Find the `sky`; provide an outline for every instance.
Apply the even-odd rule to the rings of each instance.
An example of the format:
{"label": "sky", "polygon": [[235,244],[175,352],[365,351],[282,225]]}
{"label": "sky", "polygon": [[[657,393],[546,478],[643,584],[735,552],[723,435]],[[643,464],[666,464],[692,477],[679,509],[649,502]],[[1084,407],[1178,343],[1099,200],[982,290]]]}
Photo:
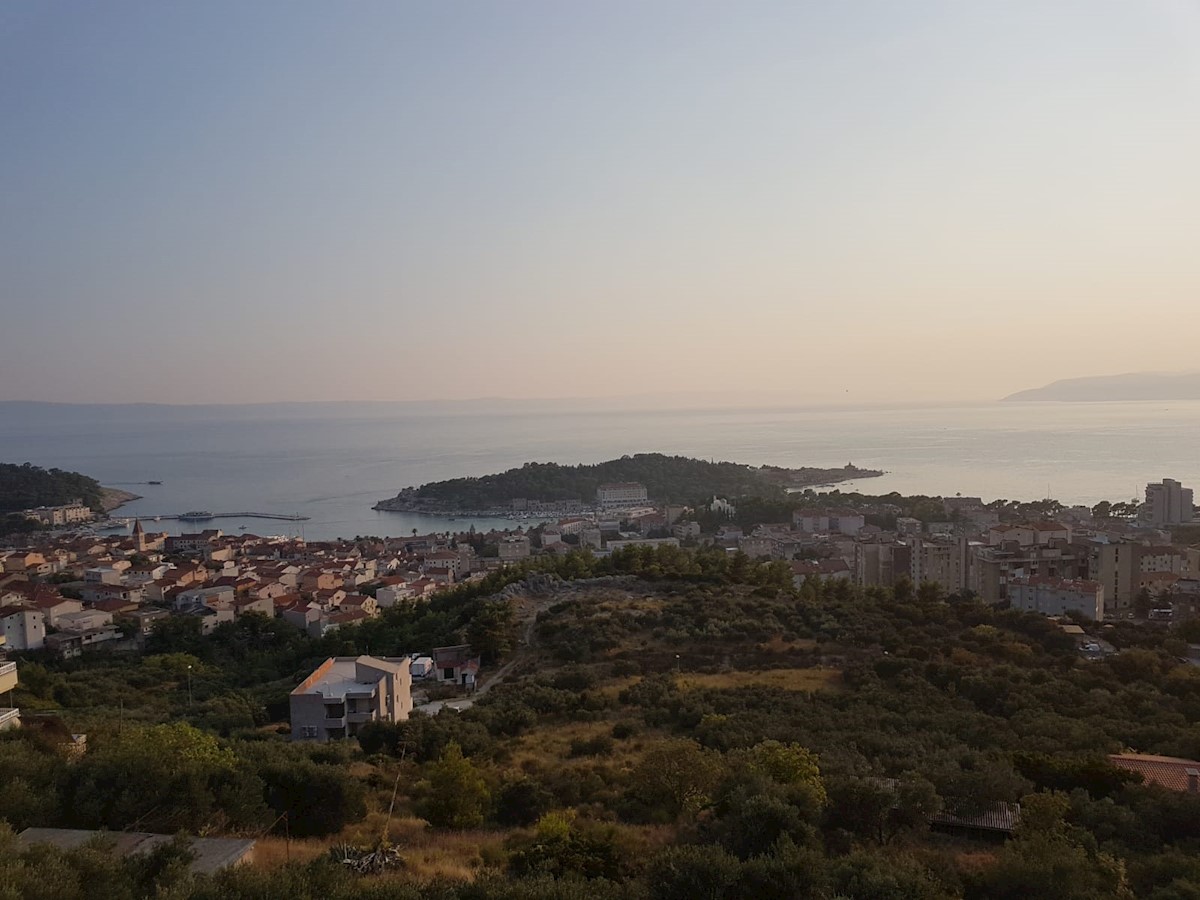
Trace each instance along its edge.
{"label": "sky", "polygon": [[1069,376],[1194,368],[1200,313],[1200,0],[899,0],[828,2],[745,0],[522,0],[335,3],[285,0],[79,3],[42,0],[0,6],[0,400],[180,403],[620,396],[679,392],[787,396],[800,403],[986,400]]}

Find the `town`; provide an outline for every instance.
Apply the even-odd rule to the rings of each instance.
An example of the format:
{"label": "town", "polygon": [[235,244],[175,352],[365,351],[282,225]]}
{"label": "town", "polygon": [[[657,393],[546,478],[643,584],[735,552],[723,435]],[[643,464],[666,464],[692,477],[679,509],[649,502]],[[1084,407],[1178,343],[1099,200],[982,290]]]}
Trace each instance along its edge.
{"label": "town", "polygon": [[[717,497],[701,509],[655,502],[641,483],[601,484],[592,504],[575,503],[573,515],[510,531],[444,533],[318,542],[207,530],[171,536],[147,531],[139,519],[129,535],[90,530],[91,511],[78,503],[26,511],[29,517],[58,528],[0,552],[0,620],[7,651],[39,651],[65,659],[103,650],[137,651],[161,621],[191,616],[203,636],[248,613],[277,618],[316,639],[379,615],[391,606],[426,603],[439,592],[479,580],[491,572],[546,556],[583,551],[600,557],[631,548],[716,546],[728,553],[785,564],[797,589],[809,581],[873,588],[925,588],[1057,617],[1070,617],[1084,651],[1102,649],[1079,625],[1131,619],[1169,625],[1189,620],[1200,612],[1200,545],[1172,541],[1172,532],[1193,519],[1193,492],[1172,479],[1146,485],[1144,502],[1065,508],[1051,500],[1017,505],[959,496],[923,501],[914,509],[882,497],[850,507],[821,503],[831,495],[799,493],[789,521],[738,525],[735,502]],[[330,660],[300,686],[293,698],[293,740],[354,736],[359,725],[374,717],[401,718],[414,706],[472,693],[481,677],[479,657],[466,645],[412,648],[402,666],[398,660]],[[304,723],[305,694],[331,692],[350,706],[318,726]],[[346,692],[364,672],[373,686],[360,715]],[[0,667],[0,694],[16,683],[15,663]],[[20,723],[17,708],[0,708],[0,727]]]}

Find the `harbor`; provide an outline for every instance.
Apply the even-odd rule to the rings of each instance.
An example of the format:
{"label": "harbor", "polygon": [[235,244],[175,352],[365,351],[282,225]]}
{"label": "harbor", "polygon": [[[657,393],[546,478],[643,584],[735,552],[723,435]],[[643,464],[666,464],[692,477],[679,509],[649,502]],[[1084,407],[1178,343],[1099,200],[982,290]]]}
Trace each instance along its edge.
{"label": "harbor", "polygon": [[310,517],[297,514],[287,514],[247,511],[214,513],[206,511],[191,511],[180,514],[162,515],[137,515],[136,519],[144,521],[163,521],[172,520],[192,522],[200,522],[218,519],[241,518],[265,519],[283,521],[308,521]]}

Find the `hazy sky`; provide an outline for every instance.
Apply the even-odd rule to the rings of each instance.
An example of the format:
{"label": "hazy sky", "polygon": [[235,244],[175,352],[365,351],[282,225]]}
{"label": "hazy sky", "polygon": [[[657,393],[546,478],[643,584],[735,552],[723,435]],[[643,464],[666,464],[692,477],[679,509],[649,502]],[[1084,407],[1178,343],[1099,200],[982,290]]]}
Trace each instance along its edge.
{"label": "hazy sky", "polygon": [[37,2],[0,3],[0,399],[193,402],[363,398],[550,397],[703,390],[793,392],[797,401],[988,398],[1062,377],[1135,370],[1195,368],[1200,327],[1200,0],[769,2],[494,0],[490,2]]}

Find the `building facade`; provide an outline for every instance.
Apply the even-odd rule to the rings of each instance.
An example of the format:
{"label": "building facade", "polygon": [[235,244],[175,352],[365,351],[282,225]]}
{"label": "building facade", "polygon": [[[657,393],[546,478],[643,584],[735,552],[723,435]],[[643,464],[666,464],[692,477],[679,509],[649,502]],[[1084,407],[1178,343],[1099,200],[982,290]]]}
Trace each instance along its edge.
{"label": "building facade", "polygon": [[606,509],[648,505],[648,496],[646,487],[639,483],[609,483],[600,485],[597,489],[597,502],[600,507]]}
{"label": "building facade", "polygon": [[1046,577],[1018,577],[1010,580],[1008,586],[1008,598],[1013,608],[1038,612],[1050,616],[1060,616],[1073,611],[1081,614],[1094,621],[1102,621],[1104,614],[1104,586],[1098,582],[1079,579],[1069,579]]}
{"label": "building facade", "polygon": [[1145,505],[1143,509],[1143,521],[1152,526],[1166,526],[1190,523],[1194,516],[1193,490],[1182,486],[1179,482],[1165,477],[1161,483],[1148,483],[1145,490]]}
{"label": "building facade", "polygon": [[394,722],[407,720],[412,709],[410,661],[407,657],[391,658],[359,657],[330,657],[290,693],[291,739],[322,742],[355,736],[363,725],[372,721]]}

